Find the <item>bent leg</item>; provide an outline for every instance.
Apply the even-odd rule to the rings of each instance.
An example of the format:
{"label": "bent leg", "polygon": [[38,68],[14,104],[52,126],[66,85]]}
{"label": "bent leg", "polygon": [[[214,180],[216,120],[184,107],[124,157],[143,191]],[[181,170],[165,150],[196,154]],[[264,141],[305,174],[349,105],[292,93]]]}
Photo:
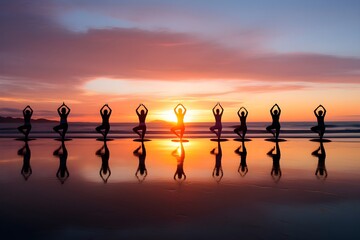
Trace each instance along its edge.
{"label": "bent leg", "polygon": [[178,138],[180,138],[179,134],[175,131],[180,128],[176,126],[174,128],[173,126],[170,130],[171,132],[175,134]]}
{"label": "bent leg", "polygon": [[208,129],[212,132],[218,137],[218,133],[214,130],[219,129],[215,126],[213,126]]}
{"label": "bent leg", "polygon": [[59,134],[61,135],[60,131],[62,128],[62,126],[60,125],[58,125],[54,127],[53,130]]}
{"label": "bent leg", "polygon": [[25,130],[24,132],[25,126],[26,125],[21,125],[23,126],[20,126],[17,128],[19,132],[25,135]]}
{"label": "bent leg", "polygon": [[133,132],[136,133],[140,138],[141,136],[141,135],[139,131],[141,128],[142,127],[138,126],[133,128]]}
{"label": "bent leg", "polygon": [[241,127],[238,127],[234,129],[234,133],[235,133],[241,137],[239,138],[243,138],[240,133],[241,129]]}
{"label": "bent leg", "polygon": [[275,134],[276,141],[278,139],[280,131],[280,128],[276,128],[276,136]]}
{"label": "bent leg", "polygon": [[275,135],[274,131],[271,130],[274,129],[273,125],[269,125],[271,126],[266,127],[266,130],[270,133],[275,137]]}

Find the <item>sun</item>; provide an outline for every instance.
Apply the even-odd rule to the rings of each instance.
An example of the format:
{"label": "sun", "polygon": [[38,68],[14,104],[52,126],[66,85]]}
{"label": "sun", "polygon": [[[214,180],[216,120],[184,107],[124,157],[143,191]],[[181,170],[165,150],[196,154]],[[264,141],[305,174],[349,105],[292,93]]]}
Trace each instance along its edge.
{"label": "sun", "polygon": [[[155,120],[156,119],[161,120],[163,121],[176,123],[177,122],[177,118],[175,114],[173,109],[168,109],[170,110],[163,110],[156,113],[154,113]],[[192,122],[191,111],[188,110],[184,118],[184,122]]]}

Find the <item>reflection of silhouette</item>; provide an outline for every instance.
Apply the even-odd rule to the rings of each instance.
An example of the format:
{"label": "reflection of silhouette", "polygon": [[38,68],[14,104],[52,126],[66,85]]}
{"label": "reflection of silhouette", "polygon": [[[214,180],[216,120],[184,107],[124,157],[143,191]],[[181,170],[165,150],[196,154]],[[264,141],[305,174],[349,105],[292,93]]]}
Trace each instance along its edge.
{"label": "reflection of silhouette", "polygon": [[[102,134],[104,139],[106,139],[107,134],[109,133],[110,127],[109,119],[111,115],[112,111],[112,109],[107,105],[109,104],[105,104],[100,110],[100,114],[102,118],[102,123],[100,126],[96,127],[96,131],[101,134]],[[108,109],[103,109],[106,108]]]}
{"label": "reflection of silhouette", "polygon": [[240,119],[240,126],[234,129],[234,132],[240,136],[240,138],[244,140],[246,135],[247,129],[246,119],[248,115],[248,112],[246,108],[242,107],[238,110],[238,112],[237,113]]}
{"label": "reflection of silhouette", "polygon": [[[277,103],[270,109],[270,111],[272,118],[272,123],[270,126],[266,127],[266,130],[272,134],[275,138],[277,140],[279,136],[281,125],[280,127],[279,117],[280,119],[281,110]],[[275,132],[272,130],[275,129]]]}
{"label": "reflection of silhouette", "polygon": [[54,151],[53,154],[54,156],[58,156],[59,158],[59,166],[56,176],[60,181],[63,184],[69,176],[69,172],[66,165],[67,161],[68,153],[64,142],[63,140],[59,148]]}
{"label": "reflection of silhouette", "polygon": [[[216,134],[217,138],[220,139],[222,131],[222,125],[221,120],[224,110],[220,103],[218,103],[213,107],[212,111],[215,118],[215,125],[211,127],[210,126],[210,131]],[[217,131],[217,132],[215,131],[216,129]]]}
{"label": "reflection of silhouette", "polygon": [[[145,105],[141,104],[137,107],[136,112],[137,115],[139,120],[139,124],[138,126],[133,128],[133,131],[137,134],[138,134],[141,139],[143,140],[146,133],[146,127],[145,120],[147,116],[148,112],[148,110]],[[141,106],[145,107],[139,113],[139,110]],[[139,132],[141,129],[141,133]]]}
{"label": "reflection of silhouette", "polygon": [[[185,107],[180,103],[174,109],[175,115],[176,113],[177,121],[177,125],[171,128],[171,132],[175,134],[178,138],[182,139],[184,132],[185,128],[184,123],[184,117],[187,111]],[[177,133],[176,130],[180,130],[180,134]]]}
{"label": "reflection of silhouette", "polygon": [[111,174],[111,171],[109,165],[110,152],[108,148],[107,143],[108,142],[104,141],[103,146],[99,149],[96,151],[96,155],[102,158],[102,164],[99,173],[100,176],[103,180],[106,184]]}
{"label": "reflection of silhouette", "polygon": [[314,151],[312,153],[313,156],[318,157],[318,163],[317,168],[315,174],[316,175],[318,179],[323,179],[327,178],[327,172],[325,164],[326,154],[324,146],[322,142],[320,142],[320,146]]}
{"label": "reflection of silhouette", "polygon": [[133,155],[138,157],[139,161],[139,164],[136,172],[135,175],[139,181],[140,182],[144,181],[147,175],[147,171],[145,163],[146,157],[146,149],[144,143],[142,142],[140,146],[133,151]]}
{"label": "reflection of silhouette", "polygon": [[322,139],[325,132],[325,125],[324,120],[326,113],[326,109],[321,105],[319,105],[314,111],[315,116],[317,117],[317,121],[318,125],[311,128],[311,131],[315,132],[319,134],[320,139]]}
{"label": "reflection of silhouette", "polygon": [[32,127],[31,124],[31,118],[33,114],[33,110],[28,104],[23,110],[24,125],[20,126],[17,128],[19,132],[20,132],[25,135],[25,140],[28,139],[28,136],[30,132]]}
{"label": "reflection of silhouette", "polygon": [[[218,182],[220,182],[223,176],[222,163],[221,165],[222,157],[222,151],[220,142],[218,142],[218,147],[213,149],[212,149],[210,153],[213,155],[215,155],[215,165],[213,170],[212,175],[216,180]],[[217,150],[217,152],[216,153],[216,148]]]}
{"label": "reflection of silhouette", "polygon": [[172,156],[176,158],[177,160],[177,167],[176,171],[174,175],[174,179],[177,180],[185,180],[186,178],[186,176],[184,172],[183,167],[185,157],[185,153],[184,148],[182,142],[180,142],[180,146],[175,149],[172,153]]}
{"label": "reflection of silhouette", "polygon": [[[282,174],[281,171],[280,164],[280,160],[281,154],[279,144],[280,143],[276,142],[276,146],[271,149],[267,154],[268,156],[273,158],[273,164],[271,172],[271,175],[276,183],[277,182],[280,180]],[[276,150],[275,154],[274,155],[274,150]]]}
{"label": "reflection of silhouette", "polygon": [[[68,127],[67,118],[71,110],[70,109],[63,101],[63,103],[57,110],[58,114],[60,117],[60,124],[56,126],[52,129],[60,135],[63,140],[65,137],[66,131],[67,133]],[[61,112],[60,110],[61,108]]]}
{"label": "reflection of silhouette", "polygon": [[[245,146],[245,142],[242,142],[242,145],[238,147],[235,151],[235,153],[239,155],[241,159],[240,164],[238,170],[239,174],[243,177],[247,174],[248,170],[247,163],[246,164],[247,151]],[[242,151],[239,150],[242,149]]]}
{"label": "reflection of silhouette", "polygon": [[23,156],[23,165],[21,171],[21,173],[25,180],[29,180],[28,179],[32,173],[32,169],[30,164],[31,152],[27,141],[25,141],[25,145],[17,151],[19,156]]}

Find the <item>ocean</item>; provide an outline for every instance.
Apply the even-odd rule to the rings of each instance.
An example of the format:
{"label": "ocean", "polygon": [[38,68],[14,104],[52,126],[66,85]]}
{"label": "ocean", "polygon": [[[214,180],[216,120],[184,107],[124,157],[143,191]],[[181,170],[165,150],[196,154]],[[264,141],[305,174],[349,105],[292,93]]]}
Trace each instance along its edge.
{"label": "ocean", "polygon": [[[360,138],[360,122],[342,122],[327,122],[325,138]],[[318,135],[310,131],[310,127],[317,124],[314,122],[282,122],[280,137],[285,138],[314,138]],[[69,128],[67,136],[73,138],[88,138],[99,137],[99,134],[95,132],[95,128],[100,123],[73,122],[75,123],[69,123]],[[213,125],[213,122],[204,122],[202,123],[185,123],[185,137],[194,138],[203,138],[215,137],[209,130],[209,127]],[[147,125],[147,138],[174,138],[170,131],[171,123],[155,122],[149,122]],[[137,136],[132,131],[133,127],[137,126],[137,123],[112,123],[109,135],[110,138],[132,138]],[[33,123],[30,136],[38,138],[50,138],[57,137],[52,128],[58,123]],[[270,137],[269,133],[267,133],[265,129],[269,122],[248,122],[248,128],[247,137],[252,138],[259,138]],[[20,125],[17,123],[2,123],[0,126],[0,137],[7,137],[12,138],[21,137],[20,133],[15,129]],[[235,138],[238,136],[232,132],[234,128],[239,122],[227,122],[223,124],[223,131],[222,136],[226,138]]]}

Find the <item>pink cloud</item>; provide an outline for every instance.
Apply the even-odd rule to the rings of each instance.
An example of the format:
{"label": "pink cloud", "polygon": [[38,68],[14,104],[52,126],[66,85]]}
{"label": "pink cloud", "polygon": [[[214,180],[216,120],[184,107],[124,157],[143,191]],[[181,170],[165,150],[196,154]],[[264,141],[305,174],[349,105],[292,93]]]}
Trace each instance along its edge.
{"label": "pink cloud", "polygon": [[0,42],[0,76],[12,77],[57,84],[72,85],[77,82],[99,76],[106,76],[115,78],[164,80],[229,79],[291,82],[297,81],[358,83],[360,64],[360,59],[308,53],[301,53],[283,54],[248,51],[243,48],[239,49],[229,48],[215,42],[200,39],[190,34],[161,31],[149,31],[138,29],[129,29],[121,28],[90,30],[84,33],[74,33],[62,27],[52,20],[49,14],[39,14],[40,11],[30,10],[18,10],[18,16],[13,13],[17,10],[13,7],[8,9],[13,14],[1,15],[0,28],[2,35]]}

